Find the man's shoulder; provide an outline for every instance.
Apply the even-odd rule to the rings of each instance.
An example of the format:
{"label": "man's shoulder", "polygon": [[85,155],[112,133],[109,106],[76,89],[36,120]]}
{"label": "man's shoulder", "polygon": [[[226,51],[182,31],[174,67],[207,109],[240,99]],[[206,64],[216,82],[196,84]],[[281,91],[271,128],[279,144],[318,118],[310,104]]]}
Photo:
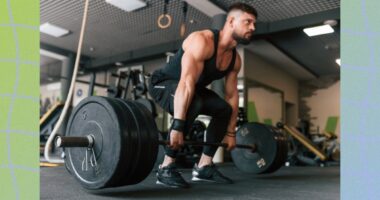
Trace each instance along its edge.
{"label": "man's shoulder", "polygon": [[208,42],[213,41],[213,39],[214,35],[212,31],[208,29],[204,30],[196,31],[192,33],[187,37],[190,38],[195,38],[199,40],[204,40],[202,41]]}
{"label": "man's shoulder", "polygon": [[211,57],[208,55],[212,55],[213,51],[213,43],[214,45],[213,38],[214,36],[212,31],[210,30],[200,30],[202,31],[197,31],[190,34],[185,40],[182,47],[183,47],[184,51],[187,51],[189,48],[190,46],[190,49],[194,49],[194,48],[201,52],[205,53],[205,58]]}

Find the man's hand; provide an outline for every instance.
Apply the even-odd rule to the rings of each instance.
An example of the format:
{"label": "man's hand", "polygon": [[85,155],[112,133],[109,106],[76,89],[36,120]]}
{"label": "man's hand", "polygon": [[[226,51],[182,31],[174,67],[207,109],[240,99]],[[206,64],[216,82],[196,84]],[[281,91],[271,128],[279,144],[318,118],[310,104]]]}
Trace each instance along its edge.
{"label": "man's hand", "polygon": [[183,137],[183,133],[176,130],[171,130],[170,137],[170,143],[169,147],[173,149],[173,150],[177,150],[181,148],[182,147],[184,142]]}
{"label": "man's hand", "polygon": [[227,151],[230,151],[235,148],[236,144],[236,137],[233,137],[226,135],[223,140],[223,143],[225,143],[229,146],[227,146]]}

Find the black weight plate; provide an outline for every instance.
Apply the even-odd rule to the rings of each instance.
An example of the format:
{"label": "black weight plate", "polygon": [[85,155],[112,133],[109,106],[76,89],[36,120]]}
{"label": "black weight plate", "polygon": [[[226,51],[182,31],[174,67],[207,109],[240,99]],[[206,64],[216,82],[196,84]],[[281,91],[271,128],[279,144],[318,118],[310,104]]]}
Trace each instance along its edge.
{"label": "black weight plate", "polygon": [[144,127],[145,127],[149,137],[149,142],[150,142],[149,146],[151,146],[151,149],[149,157],[149,158],[146,159],[150,162],[149,163],[147,167],[149,171],[150,172],[154,166],[155,162],[156,162],[159,149],[158,141],[159,139],[159,133],[154,118],[150,112],[144,105],[139,102],[134,101],[135,105],[138,107],[142,114],[144,119]]}
{"label": "black weight plate", "polygon": [[133,170],[135,166],[135,162],[134,162],[137,158],[138,154],[136,154],[136,150],[139,144],[138,134],[138,128],[134,120],[132,111],[118,98],[110,98],[109,100],[114,102],[118,107],[118,113],[122,114],[124,120],[121,123],[125,125],[124,138],[126,150],[126,156],[120,161],[125,168],[121,172],[121,173],[117,175],[119,177],[119,181],[113,184],[112,187],[127,185],[132,181],[128,179],[133,177]]}
{"label": "black weight plate", "polygon": [[131,105],[137,112],[138,119],[140,119],[138,123],[140,124],[141,128],[141,136],[143,136],[142,143],[143,147],[142,149],[145,155],[140,160],[140,167],[137,174],[141,176],[136,178],[136,183],[140,182],[146,178],[152,170],[157,157],[158,149],[158,130],[156,126],[155,122],[149,110],[142,104],[138,102],[132,101],[128,101]]}
{"label": "black weight plate", "polygon": [[[65,148],[65,152],[66,156],[65,161],[68,165],[74,177],[80,182],[82,186],[88,189],[98,189],[107,187],[114,184],[118,179],[117,175],[126,167],[122,166],[120,160],[124,159],[125,155],[125,149],[123,137],[125,128],[121,125],[122,117],[118,114],[114,104],[104,97],[88,97],[80,102],[75,108],[72,113],[69,120],[66,132],[66,136],[82,136],[93,135],[95,138],[94,150],[97,164],[94,168],[89,161],[93,151],[88,151],[87,148]],[[86,160],[86,151],[87,153],[87,163]]]}
{"label": "black weight plate", "polygon": [[247,123],[241,126],[237,132],[236,141],[237,144],[243,144],[247,145],[256,144],[257,148],[257,151],[253,153],[250,150],[238,148],[235,148],[231,153],[232,158],[237,168],[244,172],[258,174],[265,173],[271,166],[274,163],[277,156],[278,148],[277,140],[275,138],[276,134],[269,128],[266,125],[258,123],[252,122],[251,123]]}
{"label": "black weight plate", "polygon": [[282,134],[280,130],[274,127],[267,125],[268,129],[271,129],[275,135],[274,137],[277,142],[277,147],[278,145],[276,157],[273,163],[272,164],[264,173],[271,173],[277,170],[284,165],[285,162],[287,157],[287,142],[286,137]]}
{"label": "black weight plate", "polygon": [[135,101],[138,102],[144,105],[150,112],[150,113],[153,117],[154,119],[157,115],[155,104],[152,100],[143,98],[140,98]]}
{"label": "black weight plate", "polygon": [[280,162],[281,162],[282,158],[281,158],[283,154],[282,152],[284,149],[282,141],[282,138],[279,131],[275,127],[267,125],[266,125],[268,129],[269,129],[273,132],[275,136],[274,137],[277,142],[277,153],[274,161],[264,173],[271,173],[278,169],[278,168],[282,166]]}
{"label": "black weight plate", "polygon": [[[125,179],[129,181],[125,184],[135,184],[140,182],[146,178],[152,169],[155,160],[157,155],[157,135],[154,135],[155,138],[151,136],[152,132],[149,126],[149,119],[153,120],[148,110],[143,111],[138,107],[141,106],[147,109],[142,105],[136,105],[133,101],[118,100],[130,109],[133,114],[133,120],[138,128],[138,146],[135,151],[135,155],[136,159],[134,159],[133,168],[130,176]],[[153,132],[153,134],[158,134],[154,132]],[[157,131],[157,128],[154,129]]]}
{"label": "black weight plate", "polygon": [[123,106],[123,110],[128,110],[128,111],[130,115],[130,122],[133,123],[136,128],[136,132],[132,135],[134,143],[133,148],[133,153],[132,151],[133,157],[132,155],[133,159],[131,159],[129,165],[130,165],[130,169],[124,176],[122,183],[125,185],[129,185],[133,184],[138,183],[138,179],[143,175],[139,174],[138,174],[141,167],[142,167],[141,160],[145,158],[144,144],[143,140],[147,137],[145,132],[143,129],[141,122],[142,119],[139,115],[138,111],[133,107],[129,101],[120,99],[114,99],[117,101]]}

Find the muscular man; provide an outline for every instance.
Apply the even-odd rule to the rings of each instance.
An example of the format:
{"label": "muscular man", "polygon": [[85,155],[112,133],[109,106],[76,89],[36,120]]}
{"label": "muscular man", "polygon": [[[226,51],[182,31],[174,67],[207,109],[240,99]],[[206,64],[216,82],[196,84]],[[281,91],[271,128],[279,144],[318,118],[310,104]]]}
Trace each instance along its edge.
{"label": "muscular man", "polygon": [[[235,48],[239,44],[248,44],[255,29],[255,24],[257,16],[257,11],[249,5],[241,3],[236,3],[229,8],[225,25],[221,31],[213,30],[205,30],[193,32],[184,40],[182,47],[165,67],[153,72],[149,86],[149,92],[156,102],[166,111],[175,116],[168,134],[170,146],[165,149],[165,158],[157,173],[157,183],[172,187],[179,187],[186,188],[190,185],[184,180],[174,165],[177,152],[182,145],[184,136],[189,130],[196,117],[200,114],[208,115],[212,117],[207,129],[206,142],[224,142],[228,144],[227,150],[234,149],[236,141],[235,131],[238,108],[237,76],[241,66],[241,59]],[[192,181],[207,181],[227,183],[232,183],[232,180],[221,174],[211,161],[217,149],[216,147],[205,146],[199,163],[194,166]],[[214,92],[206,88],[211,82],[225,76],[225,99],[221,98]]]}

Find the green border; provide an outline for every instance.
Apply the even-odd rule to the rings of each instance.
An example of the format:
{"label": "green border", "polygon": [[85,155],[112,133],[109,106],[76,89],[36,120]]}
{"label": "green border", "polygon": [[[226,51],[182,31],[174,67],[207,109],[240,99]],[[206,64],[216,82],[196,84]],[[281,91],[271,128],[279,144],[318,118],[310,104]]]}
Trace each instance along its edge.
{"label": "green border", "polygon": [[26,199],[30,200],[39,199],[39,103],[39,1],[35,0],[1,0],[0,3],[0,116],[0,182],[1,188],[0,199]]}

